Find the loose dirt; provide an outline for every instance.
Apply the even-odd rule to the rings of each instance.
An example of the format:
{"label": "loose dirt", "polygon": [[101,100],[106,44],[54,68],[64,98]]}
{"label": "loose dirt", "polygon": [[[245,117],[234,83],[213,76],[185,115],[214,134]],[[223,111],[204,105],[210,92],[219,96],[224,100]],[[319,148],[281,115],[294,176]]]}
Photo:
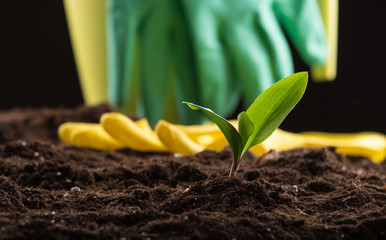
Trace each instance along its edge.
{"label": "loose dirt", "polygon": [[81,106],[75,109],[56,108],[52,109],[14,109],[0,112],[0,239],[145,239],[332,239],[386,239],[386,164],[376,165],[364,158],[350,158],[336,153],[333,148],[302,148],[259,156],[247,154],[235,179],[227,179],[232,159],[231,151],[227,147],[221,152],[205,151],[194,156],[182,157],[171,154],[142,153],[127,149],[116,151],[100,151],[80,148],[62,143],[56,133],[58,125],[66,121],[97,122],[101,114],[112,110],[108,105],[100,105],[92,108]]}

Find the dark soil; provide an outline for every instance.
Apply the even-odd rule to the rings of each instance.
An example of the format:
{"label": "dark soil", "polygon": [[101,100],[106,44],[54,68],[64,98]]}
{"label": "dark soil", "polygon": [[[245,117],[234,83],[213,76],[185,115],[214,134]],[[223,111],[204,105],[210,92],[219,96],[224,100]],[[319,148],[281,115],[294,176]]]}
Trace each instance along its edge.
{"label": "dark soil", "polygon": [[336,153],[333,148],[298,149],[257,157],[249,153],[244,160],[236,179],[230,180],[226,177],[230,168],[232,156],[228,147],[221,152],[206,151],[194,156],[180,157],[169,154],[135,152],[129,149],[114,151],[100,151],[83,149],[61,143],[56,134],[57,126],[66,121],[97,122],[102,113],[111,110],[107,105],[92,108],[82,107],[75,109],[16,109],[0,112],[0,239],[195,239],[386,239],[386,164],[376,165],[369,160],[360,158],[351,159]]}

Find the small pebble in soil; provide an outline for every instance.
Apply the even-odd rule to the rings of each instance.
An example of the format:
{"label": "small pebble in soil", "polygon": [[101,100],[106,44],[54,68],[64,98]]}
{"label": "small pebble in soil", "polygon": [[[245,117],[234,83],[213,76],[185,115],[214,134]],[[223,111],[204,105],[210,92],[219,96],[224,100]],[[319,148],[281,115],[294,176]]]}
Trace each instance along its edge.
{"label": "small pebble in soil", "polygon": [[22,146],[26,146],[28,144],[24,141],[22,141],[21,144]]}
{"label": "small pebble in soil", "polygon": [[71,195],[68,193],[66,193],[62,196],[65,197],[69,197]]}
{"label": "small pebble in soil", "polygon": [[71,188],[71,191],[74,192],[80,192],[81,190],[79,187],[75,186]]}
{"label": "small pebble in soil", "polygon": [[40,155],[39,152],[34,152],[34,156],[37,157]]}
{"label": "small pebble in soil", "polygon": [[73,181],[70,179],[66,179],[65,182],[67,183],[71,183]]}
{"label": "small pebble in soil", "polygon": [[190,191],[190,188],[186,188],[184,191],[184,193],[186,193]]}
{"label": "small pebble in soil", "polygon": [[60,176],[63,174],[61,172],[56,172],[58,173],[55,175]]}
{"label": "small pebble in soil", "polygon": [[298,186],[296,185],[291,186],[293,187],[296,193],[298,192]]}
{"label": "small pebble in soil", "polygon": [[52,211],[51,214],[54,215],[57,213],[54,211]]}

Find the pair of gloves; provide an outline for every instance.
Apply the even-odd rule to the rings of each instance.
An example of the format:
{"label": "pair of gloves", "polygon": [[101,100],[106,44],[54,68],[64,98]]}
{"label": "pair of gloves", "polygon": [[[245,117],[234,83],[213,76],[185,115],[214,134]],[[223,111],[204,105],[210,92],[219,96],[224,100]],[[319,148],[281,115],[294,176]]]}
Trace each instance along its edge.
{"label": "pair of gloves", "polygon": [[[103,150],[113,150],[125,148],[130,148],[134,150],[146,152],[167,152],[184,155],[192,155],[205,150],[221,151],[228,144],[226,139],[218,127],[213,123],[198,125],[181,125],[173,124],[164,120],[160,120],[155,127],[154,131],[150,126],[148,120],[144,118],[137,121],[132,120],[123,114],[115,112],[110,112],[102,115],[100,119],[100,123],[86,123],[68,122],[61,125],[58,130],[58,134],[61,140],[67,143],[82,147]],[[277,129],[271,136],[262,143],[250,149],[250,151],[258,155],[266,153],[273,149],[278,151],[287,150],[297,147],[318,147],[333,146],[337,147],[337,152],[351,156],[360,156],[369,158],[378,163],[382,162],[386,157],[386,138],[383,134],[372,132],[368,132],[345,134],[314,132],[292,133]],[[236,120],[229,121],[237,128],[238,125]]]}
{"label": "pair of gloves", "polygon": [[293,73],[294,69],[288,37],[306,63],[310,65],[320,65],[326,63],[327,53],[326,33],[316,0],[150,0],[107,0],[106,18],[108,65],[108,78],[107,85],[109,100],[113,105],[124,112],[147,118],[151,124],[156,124],[161,119],[187,124],[201,123],[204,116],[191,111],[179,103],[183,101],[193,102],[208,107],[223,116],[228,116],[233,113],[241,99],[245,107],[249,106],[259,94],[275,82]]}

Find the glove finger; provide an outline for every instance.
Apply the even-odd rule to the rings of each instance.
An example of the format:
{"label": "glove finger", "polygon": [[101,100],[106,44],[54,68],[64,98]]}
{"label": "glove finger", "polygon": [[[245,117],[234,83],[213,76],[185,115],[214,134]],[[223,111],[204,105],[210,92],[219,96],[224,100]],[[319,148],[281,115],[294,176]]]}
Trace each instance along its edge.
{"label": "glove finger", "polygon": [[130,1],[124,0],[107,0],[106,30],[107,34],[108,74],[108,93],[110,101],[116,106],[120,107],[127,103],[134,76],[134,70],[136,58],[136,52],[135,50],[138,45],[138,35],[139,27],[143,22],[151,7],[151,1],[143,0],[134,0]]}
{"label": "glove finger", "polygon": [[165,100],[167,95],[172,93],[170,90],[173,83],[171,64],[173,43],[172,39],[173,25],[173,20],[175,20],[175,6],[168,1],[167,2],[163,1],[162,4],[158,4],[147,20],[143,29],[141,40],[141,62],[142,66],[141,73],[141,91],[143,100],[145,115],[148,119],[150,123],[155,124],[158,120],[162,118],[165,110]]}
{"label": "glove finger", "polygon": [[124,148],[124,146],[114,139],[105,131],[101,125],[97,124],[98,125],[94,127],[96,128],[84,130],[78,132],[73,135],[73,144],[74,144],[81,147],[89,148],[101,150],[115,150],[119,149]]}
{"label": "glove finger", "polygon": [[71,144],[72,144],[72,134],[76,131],[78,131],[90,127],[90,123],[85,123],[71,122],[67,122],[62,124],[61,124],[58,129],[58,135],[61,140],[66,143]]}
{"label": "glove finger", "polygon": [[173,125],[161,119],[157,124],[155,130],[159,138],[170,152],[177,153],[184,155],[193,155],[204,150],[204,148],[189,138],[188,136]]}
{"label": "glove finger", "polygon": [[196,125],[175,125],[178,129],[182,131],[186,134],[191,138],[197,138],[202,135],[208,134],[210,135],[214,134],[221,133],[221,131],[216,124],[212,123],[206,123],[208,124]]}
{"label": "glove finger", "polygon": [[195,59],[195,66],[197,70],[198,90],[201,95],[199,103],[212,109],[223,116],[233,113],[239,100],[240,90],[234,81],[232,81],[228,73],[226,58],[223,47],[221,43],[218,29],[220,24],[213,12],[214,10],[200,3],[203,1],[183,1],[183,5],[187,14],[188,21],[190,28],[194,45]]}
{"label": "glove finger", "polygon": [[108,53],[108,90],[109,98],[113,105],[120,106],[125,102],[125,96],[129,91],[131,77],[129,73],[131,72],[133,63],[133,49],[135,38],[135,30],[133,27],[129,27],[128,24],[130,21],[128,13],[129,11],[128,6],[129,5],[120,0],[108,0],[107,3],[107,16],[106,14]]}
{"label": "glove finger", "polygon": [[244,93],[243,92],[244,104],[248,106],[253,103],[257,96],[274,83],[279,80],[291,74],[293,70],[293,66],[290,52],[288,46],[285,42],[284,37],[279,31],[277,24],[275,26],[268,15],[268,19],[262,16],[254,22],[235,27],[230,27],[225,39],[226,43],[231,55],[239,81],[242,82]]}
{"label": "glove finger", "polygon": [[276,129],[271,136],[270,136],[262,143],[251,148],[250,150],[254,153],[258,155],[261,155],[271,150],[283,151],[291,149],[298,147],[305,147],[305,141],[306,139],[298,134],[287,132],[280,129]]}
{"label": "glove finger", "polygon": [[191,111],[188,107],[180,103],[183,101],[200,102],[200,95],[197,80],[197,73],[195,70],[194,63],[193,42],[187,29],[187,23],[186,18],[182,13],[181,7],[178,13],[178,20],[175,27],[176,30],[174,46],[174,55],[173,63],[176,69],[176,76],[174,88],[175,104],[178,116],[178,122],[182,124],[200,124],[205,117],[203,113],[199,112],[199,113]]}
{"label": "glove finger", "polygon": [[143,130],[143,128],[139,127],[136,123],[126,116],[120,113],[106,113],[101,116],[101,124],[106,131],[114,138],[118,141],[125,146],[138,151],[155,152],[162,152],[167,151],[165,147],[153,131],[149,132]]}
{"label": "glove finger", "polygon": [[[223,135],[221,131],[217,125],[211,122],[207,123],[198,125],[184,125],[174,124],[176,125],[173,125],[186,134],[189,138],[196,139],[203,135],[213,135],[211,136]],[[237,130],[238,124],[237,120],[229,120],[229,121]]]}
{"label": "glove finger", "polygon": [[100,124],[84,123],[79,123],[69,122],[61,125],[58,130],[58,134],[61,140],[69,144],[78,145],[76,146],[102,150],[114,150],[118,149],[123,148],[123,145],[118,142],[114,139],[104,130]]}
{"label": "glove finger", "polygon": [[[206,123],[208,124],[196,125],[174,125],[177,129],[183,132],[188,137],[199,145],[209,150],[217,151],[221,151],[228,144],[227,140],[221,131],[216,124],[212,123]],[[236,119],[228,121],[236,128],[238,124]]]}
{"label": "glove finger", "polygon": [[146,133],[153,133],[153,131],[147,119],[146,118],[142,118],[142,119],[135,121],[135,125],[139,127],[140,129]]}
{"label": "glove finger", "polygon": [[327,56],[327,46],[326,33],[317,3],[315,0],[295,0],[291,1],[283,0],[275,0],[274,3],[273,8],[286,32],[301,56],[306,63],[310,65],[319,65],[325,63]]}

